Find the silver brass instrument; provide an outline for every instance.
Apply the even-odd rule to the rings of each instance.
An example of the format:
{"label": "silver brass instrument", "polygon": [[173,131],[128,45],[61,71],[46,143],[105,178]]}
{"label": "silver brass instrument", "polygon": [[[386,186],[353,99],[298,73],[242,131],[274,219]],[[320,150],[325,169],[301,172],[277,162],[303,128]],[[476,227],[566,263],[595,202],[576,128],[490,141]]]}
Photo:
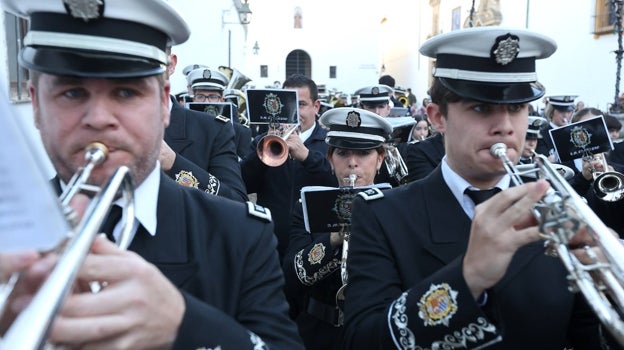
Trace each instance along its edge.
{"label": "silver brass instrument", "polygon": [[387,144],[385,145],[386,153],[386,157],[384,158],[384,162],[389,175],[393,178],[400,184],[404,178],[408,175],[408,169],[398,149],[393,145]]}
{"label": "silver brass instrument", "polygon": [[[621,200],[624,196],[624,175],[618,172],[613,171],[609,172],[607,171],[607,163],[604,155],[595,155],[599,157],[605,171],[601,172],[597,170],[592,166],[590,170],[593,178],[592,188],[596,196],[603,201],[612,202]],[[590,162],[594,159],[594,155],[588,154],[582,157],[584,162]]]}
{"label": "silver brass instrument", "polygon": [[[569,274],[570,290],[581,292],[598,318],[620,344],[624,344],[624,323],[622,318],[624,307],[624,247],[621,243],[561,175],[556,170],[544,155],[536,155],[534,171],[538,172],[540,177],[550,181],[551,187],[544,197],[531,210],[539,224],[540,230],[550,251],[554,251],[563,263]],[[606,261],[600,261],[592,250],[586,250],[594,262],[588,265],[581,263],[570,251],[568,245],[571,239],[581,227],[586,227],[597,248],[599,248]],[[515,185],[523,184],[519,173],[506,154],[507,146],[501,142],[491,146],[490,151],[494,156],[502,160],[504,167]]]}
{"label": "silver brass instrument", "polygon": [[[348,282],[347,267],[348,246],[349,242],[350,232],[350,225],[351,224],[347,223],[341,226],[341,233],[344,237],[342,245],[342,252],[340,268],[341,274],[341,279],[342,285],[339,289],[336,294],[336,301],[338,306],[342,311],[342,305],[345,299],[344,293]],[[345,182],[349,180],[349,187],[354,189],[357,178],[357,174],[350,174],[348,179],[344,178]],[[342,312],[340,312],[339,325],[342,325],[343,321]]]}
{"label": "silver brass instrument", "polygon": [[[29,304],[15,319],[0,342],[0,349],[41,349],[44,345],[53,321],[56,315],[70,291],[79,270],[86,258],[103,222],[107,216],[111,206],[121,192],[122,198],[124,202],[122,216],[122,231],[119,241],[120,248],[125,249],[129,244],[134,218],[134,183],[128,167],[124,166],[119,167],[109,180],[105,186],[101,188],[86,184],[92,169],[106,159],[108,151],[105,145],[98,143],[94,143],[87,146],[85,158],[88,163],[76,173],[61,196],[61,201],[65,206],[74,195],[82,190],[97,193],[87,207],[82,219],[78,222],[74,218],[69,218],[73,230],[64,244],[56,265]],[[71,209],[66,209],[65,213],[71,213]]]}
{"label": "silver brass instrument", "polygon": [[270,129],[266,136],[265,136],[259,141],[256,149],[259,159],[268,166],[273,167],[279,166],[285,163],[288,157],[289,153],[288,147],[285,140],[295,131],[299,129],[299,124],[290,124],[288,130],[284,130],[280,131],[274,127]]}

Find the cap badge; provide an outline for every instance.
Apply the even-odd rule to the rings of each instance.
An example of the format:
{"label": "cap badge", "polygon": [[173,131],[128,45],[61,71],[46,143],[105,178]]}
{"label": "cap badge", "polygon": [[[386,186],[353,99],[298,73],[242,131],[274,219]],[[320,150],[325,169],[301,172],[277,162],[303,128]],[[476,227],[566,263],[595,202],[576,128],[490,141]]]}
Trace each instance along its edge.
{"label": "cap badge", "polygon": [[203,78],[208,79],[212,78],[211,77],[211,71],[209,69],[205,69],[203,72]]}
{"label": "cap badge", "polygon": [[360,115],[357,111],[352,111],[347,114],[346,121],[346,125],[350,127],[356,128],[360,126],[361,124],[361,120]]}
{"label": "cap badge", "polygon": [[586,148],[590,143],[592,134],[588,132],[588,130],[581,126],[576,126],[571,130],[570,135],[570,142],[575,146],[579,148]]}
{"label": "cap badge", "polygon": [[376,95],[380,94],[379,93],[379,88],[377,87],[373,87],[371,91],[371,94]]}
{"label": "cap badge", "polygon": [[72,17],[77,18],[82,18],[86,22],[92,19],[96,19],[100,18],[103,14],[104,6],[104,0],[64,0],[63,2],[66,10]]}
{"label": "cap badge", "polygon": [[509,33],[505,35],[497,37],[496,41],[491,50],[491,57],[495,59],[497,63],[502,65],[506,65],[514,60],[517,56],[520,51],[519,44],[519,37],[518,37]]}

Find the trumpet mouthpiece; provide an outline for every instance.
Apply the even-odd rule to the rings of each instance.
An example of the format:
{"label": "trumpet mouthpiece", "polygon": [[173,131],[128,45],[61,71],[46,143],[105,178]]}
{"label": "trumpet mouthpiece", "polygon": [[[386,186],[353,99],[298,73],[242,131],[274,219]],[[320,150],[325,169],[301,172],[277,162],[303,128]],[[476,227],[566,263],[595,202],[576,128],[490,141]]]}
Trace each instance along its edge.
{"label": "trumpet mouthpiece", "polygon": [[99,142],[93,142],[85,147],[85,159],[89,162],[96,164],[103,162],[107,158],[108,154],[108,148],[103,144]]}
{"label": "trumpet mouthpiece", "polygon": [[507,146],[503,143],[496,143],[490,147],[490,153],[494,156],[500,158],[503,156],[507,156],[506,155]]}

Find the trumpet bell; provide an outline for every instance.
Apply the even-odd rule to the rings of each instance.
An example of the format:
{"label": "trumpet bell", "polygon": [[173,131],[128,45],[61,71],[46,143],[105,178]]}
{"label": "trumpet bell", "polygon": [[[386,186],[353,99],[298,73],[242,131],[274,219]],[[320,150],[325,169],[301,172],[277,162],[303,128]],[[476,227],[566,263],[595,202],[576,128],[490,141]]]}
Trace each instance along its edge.
{"label": "trumpet bell", "polygon": [[285,141],[281,137],[274,135],[265,135],[259,142],[257,148],[257,153],[259,158],[262,162],[268,166],[272,167],[276,167],[284,164],[287,159],[288,155],[288,147]]}
{"label": "trumpet bell", "polygon": [[593,189],[596,196],[603,201],[612,202],[618,201],[624,198],[624,175],[620,173],[616,172],[605,172],[596,177],[593,184]]}

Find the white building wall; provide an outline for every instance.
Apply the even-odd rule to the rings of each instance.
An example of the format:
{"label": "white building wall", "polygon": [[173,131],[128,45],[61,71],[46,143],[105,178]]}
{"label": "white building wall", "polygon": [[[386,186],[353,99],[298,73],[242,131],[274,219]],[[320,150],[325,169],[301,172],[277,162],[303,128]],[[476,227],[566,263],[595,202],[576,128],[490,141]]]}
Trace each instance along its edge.
{"label": "white building wall", "polygon": [[[431,60],[418,53],[418,47],[433,33],[431,0],[387,0],[372,3],[355,0],[249,0],[253,13],[251,23],[246,26],[239,25],[234,0],[211,0],[208,7],[205,0],[169,0],[179,9],[190,25],[193,34],[188,42],[173,48],[179,59],[178,68],[172,79],[172,93],[186,90],[186,81],[181,72],[185,65],[199,63],[215,67],[228,64],[228,51],[232,66],[253,80],[251,84],[260,88],[285,79],[285,57],[294,49],[302,49],[310,55],[312,63],[312,78],[318,83],[339,91],[352,92],[360,87],[375,83],[381,74],[392,74],[401,87],[411,87],[420,101],[425,95],[429,85]],[[504,25],[531,29],[552,37],[558,44],[558,50],[551,58],[538,61],[538,77],[547,89],[548,94],[566,93],[575,94],[588,105],[604,109],[614,100],[616,64],[613,51],[617,49],[617,35],[609,34],[596,37],[592,34],[595,0],[500,0]],[[451,30],[452,10],[460,6],[463,25],[469,13],[472,0],[440,0],[439,26],[435,31],[446,32]],[[12,105],[29,130],[33,130],[30,104],[19,103]],[[5,49],[0,49],[0,79],[7,81],[7,57]],[[295,7],[301,7],[303,29],[293,29]],[[268,65],[268,78],[260,78],[260,65]],[[329,66],[337,66],[337,79],[329,79]],[[257,55],[253,54],[253,45],[257,41],[260,49]],[[4,35],[0,35],[0,48],[5,48]],[[232,32],[228,50],[228,30]]]}

